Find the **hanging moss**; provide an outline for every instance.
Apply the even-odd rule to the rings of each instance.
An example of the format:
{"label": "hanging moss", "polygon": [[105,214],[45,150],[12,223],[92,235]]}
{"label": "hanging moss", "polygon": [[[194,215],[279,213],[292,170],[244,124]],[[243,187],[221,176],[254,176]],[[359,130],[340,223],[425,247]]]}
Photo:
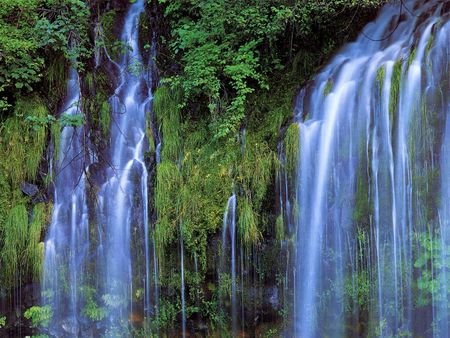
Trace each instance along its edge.
{"label": "hanging moss", "polygon": [[328,80],[325,86],[324,87],[324,92],[323,90],[324,94],[322,95],[326,96],[330,94],[332,90],[333,86],[333,81],[332,79],[328,79]]}
{"label": "hanging moss", "polygon": [[280,213],[277,218],[276,220],[275,227],[275,236],[278,241],[280,241],[284,240],[285,236],[284,225],[284,218],[282,213]]}
{"label": "hanging moss", "polygon": [[32,220],[29,227],[28,236],[27,255],[28,263],[30,266],[30,273],[32,273],[33,278],[38,279],[40,278],[44,252],[44,243],[40,241],[41,237],[41,233],[45,225],[48,220],[48,213],[47,207],[45,203],[38,203],[33,209]]}
{"label": "hanging moss", "polygon": [[392,132],[395,129],[393,124],[395,120],[395,116],[398,109],[400,89],[402,76],[403,60],[401,59],[395,63],[391,80],[391,88],[389,104],[390,122]]}
{"label": "hanging moss", "polygon": [[107,100],[103,100],[100,105],[100,109],[99,120],[100,127],[103,134],[104,135],[108,135],[109,133],[111,121],[111,107],[108,101]]}
{"label": "hanging moss", "polygon": [[254,245],[258,243],[261,237],[261,234],[257,226],[257,216],[252,206],[251,201],[248,200],[248,198],[239,198],[238,201],[238,217],[239,233],[242,240],[246,246]]}
{"label": "hanging moss", "polygon": [[163,145],[161,153],[161,160],[168,160],[176,162],[179,160],[181,151],[181,133],[180,112],[179,101],[180,103],[181,93],[179,89],[172,89],[166,86],[162,86],[156,90],[154,95],[153,108],[158,123],[162,128],[162,135]]}
{"label": "hanging moss", "polygon": [[292,178],[296,171],[298,164],[300,152],[300,129],[298,123],[293,123],[287,128],[284,140],[284,144],[286,156],[286,169],[289,174]]}
{"label": "hanging moss", "polygon": [[53,143],[54,147],[54,158],[55,162],[57,160],[60,149],[61,133],[61,126],[59,123],[55,123],[51,125],[51,131],[50,129],[51,135],[51,139]]}
{"label": "hanging moss", "polygon": [[49,95],[46,96],[47,101],[49,106],[52,111],[56,111],[58,104],[59,100],[64,97],[65,92],[66,88],[67,76],[67,60],[61,55],[55,55],[55,57],[52,57],[45,74],[43,78]]}
{"label": "hanging moss", "polygon": [[11,209],[2,230],[4,241],[0,254],[0,258],[2,269],[1,277],[3,286],[11,287],[17,283],[21,283],[23,277],[24,277],[27,270],[27,261],[25,257],[28,229],[28,216],[26,208],[24,205],[17,205]]}
{"label": "hanging moss", "polygon": [[271,150],[266,142],[254,138],[252,134],[248,133],[246,142],[244,148],[244,152],[242,161],[238,166],[238,175],[236,179],[242,186],[246,194],[250,194],[253,205],[256,209],[259,209],[264,198],[274,173],[273,171],[276,157],[275,153]]}
{"label": "hanging moss", "polygon": [[377,70],[377,74],[376,77],[377,83],[381,94],[381,92],[383,88],[383,84],[385,79],[386,69],[385,65],[383,65]]}
{"label": "hanging moss", "polygon": [[182,180],[180,172],[178,168],[174,163],[168,161],[164,161],[157,166],[157,172],[155,192],[155,206],[158,216],[158,221],[155,227],[155,240],[159,253],[162,254],[164,247],[173,241],[176,237],[177,227],[180,220],[178,212],[179,210],[179,190],[182,185]]}
{"label": "hanging moss", "polygon": [[[46,138],[47,124],[44,122],[48,115],[48,111],[39,98],[34,96],[27,98],[18,99],[15,109],[16,116],[8,118],[1,126],[2,132],[2,136],[0,144],[0,157],[9,161],[2,161],[0,165],[0,170],[4,170],[6,178],[14,185],[17,186],[24,180],[35,180],[39,165],[43,157],[46,144]],[[30,121],[44,121],[40,124],[34,124]]]}

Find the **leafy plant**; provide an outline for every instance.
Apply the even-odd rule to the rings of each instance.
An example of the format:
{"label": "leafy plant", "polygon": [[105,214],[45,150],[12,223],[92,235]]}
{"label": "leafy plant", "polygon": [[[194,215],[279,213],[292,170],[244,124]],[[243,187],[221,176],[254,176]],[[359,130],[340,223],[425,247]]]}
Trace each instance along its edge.
{"label": "leafy plant", "polygon": [[24,316],[27,319],[31,320],[33,326],[36,327],[48,327],[48,326],[53,315],[53,312],[50,306],[46,305],[48,306],[34,306],[30,308],[25,311]]}
{"label": "leafy plant", "polygon": [[85,121],[84,122],[84,117],[82,113],[74,114],[68,114],[64,113],[66,114],[62,114],[59,120],[59,122],[63,128],[68,126],[71,127],[79,127],[83,125]]}

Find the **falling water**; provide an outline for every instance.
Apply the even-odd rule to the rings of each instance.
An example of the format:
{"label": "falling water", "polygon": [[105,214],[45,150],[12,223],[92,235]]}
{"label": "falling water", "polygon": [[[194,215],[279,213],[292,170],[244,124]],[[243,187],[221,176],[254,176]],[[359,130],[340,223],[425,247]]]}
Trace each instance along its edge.
{"label": "falling water", "polygon": [[[45,265],[43,281],[44,303],[50,305],[53,311],[53,329],[55,334],[61,334],[61,328],[73,335],[78,335],[81,307],[80,292],[79,287],[87,277],[84,272],[84,268],[89,246],[89,234],[86,195],[86,180],[85,169],[90,160],[86,157],[84,137],[84,128],[67,125],[63,128],[55,167],[54,192],[54,207],[48,237],[45,243]],[[61,114],[73,117],[77,115],[81,116],[80,103],[80,87],[77,72],[72,67],[67,85],[66,97]],[[66,293],[62,292],[62,288],[67,288]]]}
{"label": "falling water", "polygon": [[236,272],[236,202],[236,196],[234,193],[228,200],[226,209],[224,214],[222,234],[222,253],[221,274],[226,271],[226,261],[228,237],[229,235],[229,241],[231,248],[231,267],[230,265],[231,273],[231,308],[232,330],[234,336],[237,332],[237,295]]}
{"label": "falling water", "polygon": [[[144,152],[148,146],[145,135],[146,115],[150,110],[152,96],[150,79],[145,72],[138,44],[138,22],[145,5],[145,0],[137,0],[131,4],[125,17],[121,40],[129,46],[117,63],[110,60],[120,71],[118,86],[110,100],[112,118],[110,147],[101,184],[98,188],[94,209],[89,212],[96,215],[96,222],[90,226],[96,229],[95,248],[90,248],[86,182],[86,169],[90,163],[84,152],[84,128],[66,127],[62,131],[55,183],[55,204],[52,223],[46,243],[45,260],[44,290],[53,290],[54,295],[48,295],[54,314],[55,332],[61,336],[61,326],[65,335],[80,336],[80,322],[86,322],[84,304],[94,301],[105,310],[107,327],[123,336],[129,336],[128,322],[137,311],[148,317],[152,314],[150,300],[150,272],[151,263],[148,221],[148,196],[147,185],[148,175],[144,160]],[[64,113],[70,115],[79,113],[80,88],[75,70],[71,70]],[[96,253],[87,262],[87,253]]]}
{"label": "falling water", "polygon": [[[450,108],[445,93],[449,91],[448,55],[450,43],[448,7],[443,2],[411,0],[386,5],[375,22],[368,25],[357,41],[346,46],[299,95],[297,110],[302,118],[300,125],[300,163],[297,180],[297,197],[299,211],[297,222],[297,252],[295,296],[295,334],[303,338],[330,336],[334,337],[361,336],[370,331],[372,335],[383,337],[429,333],[426,328],[433,327],[433,335],[441,337],[448,336],[448,292],[445,288],[447,281],[449,237],[447,228],[450,217],[447,205],[450,195],[448,179],[448,144],[441,140],[450,140],[447,131],[442,129]],[[430,264],[439,277],[440,293],[431,290],[432,309],[427,308],[431,285],[426,283]],[[433,196],[440,191],[431,191],[442,150],[441,173],[442,196],[440,205]],[[352,317],[367,313],[371,327],[363,329],[351,328]],[[441,243],[441,249],[428,253],[422,242]],[[354,292],[364,292],[363,283],[370,291],[357,297],[364,297],[364,301],[355,302]],[[349,313],[349,307],[361,306]],[[423,315],[431,311],[430,318]],[[429,241],[422,239],[429,234]]]}
{"label": "falling water", "polygon": [[[142,70],[142,59],[138,44],[138,26],[139,16],[144,11],[145,0],[138,0],[131,5],[126,15],[121,38],[129,47],[128,51],[122,55],[119,65],[121,74],[121,80],[113,95],[110,99],[113,121],[111,129],[111,167],[107,169],[107,178],[98,195],[105,201],[104,209],[105,239],[106,256],[105,297],[110,306],[109,317],[110,322],[114,324],[127,322],[129,314],[133,309],[132,299],[142,282],[136,278],[141,275],[138,270],[145,266],[143,287],[145,288],[145,311],[149,314],[149,267],[148,232],[147,171],[144,161],[144,151],[147,147],[145,134],[146,114],[151,98],[150,89],[144,90],[147,86]],[[139,267],[140,253],[145,257],[145,261]],[[145,248],[143,253],[139,247]],[[133,249],[137,250],[133,255]]]}

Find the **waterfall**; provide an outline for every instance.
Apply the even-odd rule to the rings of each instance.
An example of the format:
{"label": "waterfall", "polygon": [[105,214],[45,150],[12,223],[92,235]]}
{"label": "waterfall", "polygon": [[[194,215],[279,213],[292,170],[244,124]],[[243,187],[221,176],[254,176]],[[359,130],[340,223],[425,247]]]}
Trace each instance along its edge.
{"label": "waterfall", "polygon": [[[300,93],[296,108],[300,118],[300,161],[296,183],[296,199],[299,211],[297,218],[295,279],[295,335],[304,338],[329,336],[339,337],[371,335],[385,337],[413,334],[440,337],[448,336],[448,292],[446,288],[449,268],[448,203],[450,191],[448,179],[448,125],[449,101],[445,94],[449,89],[449,67],[450,26],[448,8],[443,2],[412,0],[385,5],[376,21],[368,25],[356,41],[346,46]],[[368,316],[369,328],[357,327],[361,316]],[[438,178],[439,157],[441,162],[440,185]],[[433,196],[441,193],[440,201]]]}
{"label": "waterfall", "polygon": [[229,237],[229,245],[231,248],[229,270],[230,268],[231,286],[231,314],[232,330],[234,337],[237,333],[237,293],[236,270],[236,196],[234,193],[228,200],[223,219],[222,236],[222,252],[220,272],[220,277],[224,277],[224,273],[228,270],[226,265],[228,261],[226,257],[228,250],[227,238]]}
{"label": "waterfall", "polygon": [[[89,231],[86,195],[86,178],[85,169],[89,162],[85,149],[85,131],[82,126],[78,127],[67,125],[62,130],[55,167],[54,192],[54,205],[51,224],[45,246],[45,264],[43,280],[44,303],[52,307],[53,313],[53,323],[59,322],[69,334],[78,335],[81,305],[80,285],[88,278],[84,270],[89,246]],[[70,116],[81,115],[80,90],[79,80],[76,70],[71,68],[67,84],[66,97],[61,113]],[[66,287],[65,294],[60,291]],[[59,329],[54,333],[60,333]]]}
{"label": "waterfall", "polygon": [[[130,5],[125,18],[121,39],[128,47],[118,62],[110,61],[120,72],[118,84],[110,100],[112,115],[110,147],[100,185],[96,193],[96,201],[88,214],[95,214],[95,219],[89,225],[88,216],[87,172],[92,161],[86,157],[83,147],[87,147],[84,128],[67,126],[62,131],[55,183],[55,204],[49,233],[45,247],[44,292],[54,292],[49,297],[54,314],[50,330],[59,336],[85,336],[83,325],[87,322],[87,307],[94,308],[98,317],[102,317],[110,334],[129,336],[129,322],[133,323],[135,317],[149,317],[152,313],[150,296],[151,292],[151,264],[154,264],[155,280],[157,275],[156,261],[152,262],[150,248],[147,181],[148,174],[144,159],[144,152],[148,147],[145,132],[147,114],[151,108],[151,77],[146,76],[138,43],[138,26],[140,14],[144,12],[145,0],[137,0]],[[80,88],[76,71],[71,69],[66,102],[63,113],[71,115],[79,113]],[[94,237],[90,243],[90,235]]]}

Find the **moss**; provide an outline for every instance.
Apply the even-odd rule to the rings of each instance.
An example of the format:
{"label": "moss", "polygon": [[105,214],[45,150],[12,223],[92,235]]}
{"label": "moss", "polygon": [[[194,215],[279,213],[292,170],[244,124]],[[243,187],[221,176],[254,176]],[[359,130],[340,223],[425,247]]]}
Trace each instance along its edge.
{"label": "moss", "polygon": [[247,198],[239,198],[238,201],[238,217],[239,233],[243,243],[247,246],[258,244],[261,237],[261,234],[258,228],[257,223],[257,216],[255,210],[254,210],[250,200]]}
{"label": "moss", "polygon": [[166,86],[162,86],[156,90],[154,95],[153,108],[157,121],[162,128],[162,133],[163,147],[161,153],[162,160],[168,160],[176,162],[180,159],[181,149],[182,144],[181,137],[180,109],[179,104],[181,97],[181,91],[177,89],[172,89]]}
{"label": "moss", "polygon": [[[61,127],[59,123],[55,123],[51,125],[51,139],[53,143],[54,149],[53,156],[54,154],[54,161],[56,162],[58,159],[59,154],[60,150],[61,132]],[[50,177],[52,174],[53,173],[50,173]]]}
{"label": "moss", "polygon": [[0,252],[0,258],[2,269],[2,286],[11,287],[14,285],[20,285],[27,271],[26,248],[28,229],[28,214],[25,205],[17,205],[11,209],[2,230],[3,234],[4,242],[3,246]]}
{"label": "moss", "polygon": [[426,49],[426,53],[428,54],[432,48],[434,44],[434,41],[435,39],[433,34],[430,34],[430,36],[427,42]]}
{"label": "moss", "polygon": [[40,278],[43,259],[43,255],[44,243],[40,242],[42,232],[48,219],[49,212],[45,203],[40,203],[35,205],[33,209],[32,220],[30,224],[27,239],[28,237],[27,254],[27,259],[30,266],[30,274],[31,272],[33,277],[37,280]]}
{"label": "moss", "polygon": [[45,85],[49,95],[47,95],[48,105],[52,111],[56,111],[58,105],[58,101],[64,96],[66,88],[66,83],[68,75],[67,68],[68,70],[66,59],[62,55],[58,56],[56,55],[55,57],[51,58],[51,62],[49,64],[44,77],[43,77]]}
{"label": "moss", "polygon": [[328,79],[327,83],[325,84],[323,92],[324,92],[324,96],[326,96],[331,93],[333,86],[333,81],[332,79]]}
{"label": "moss", "polygon": [[2,136],[0,144],[0,157],[9,159],[0,163],[0,169],[4,171],[6,177],[13,185],[18,186],[22,180],[34,180],[37,174],[39,165],[43,157],[46,144],[47,128],[46,124],[33,127],[27,120],[28,117],[44,118],[48,116],[48,111],[39,98],[35,96],[26,98],[22,98],[17,101],[15,108],[16,116],[9,118],[1,124]]}
{"label": "moss", "polygon": [[111,121],[111,107],[108,101],[104,100],[103,102],[102,100],[100,107],[100,111],[99,122],[101,130],[103,134],[104,135],[108,135],[109,133]]}
{"label": "moss", "polygon": [[177,166],[173,163],[169,161],[162,161],[157,167],[157,172],[155,192],[155,206],[158,216],[158,221],[155,227],[155,240],[159,253],[162,254],[164,247],[176,238],[177,227],[180,221],[179,214],[179,190],[182,185],[182,180],[180,172]]}
{"label": "moss", "polygon": [[275,227],[275,238],[279,241],[280,241],[284,240],[285,236],[284,225],[284,219],[282,211],[278,216],[276,220]]}
{"label": "moss", "polygon": [[417,48],[415,46],[411,51],[409,56],[408,59],[408,64],[407,62],[408,69],[414,60],[415,60],[417,52]]}
{"label": "moss", "polygon": [[396,115],[398,109],[400,90],[401,85],[403,60],[401,59],[395,63],[391,80],[391,90],[390,95],[389,106],[390,120],[391,132],[393,132],[394,128],[395,115]]}
{"label": "moss", "polygon": [[298,123],[293,123],[287,128],[284,140],[284,145],[286,157],[286,169],[292,179],[297,169],[300,153],[300,129]]}
{"label": "moss", "polygon": [[378,86],[381,92],[383,88],[383,82],[384,84],[386,70],[385,65],[382,65],[377,71],[376,79],[377,81]]}
{"label": "moss", "polygon": [[372,206],[370,202],[369,187],[370,182],[364,167],[360,167],[357,179],[356,186],[355,203],[355,207],[353,213],[353,218],[354,222],[364,228],[369,226],[369,218],[372,211]]}

